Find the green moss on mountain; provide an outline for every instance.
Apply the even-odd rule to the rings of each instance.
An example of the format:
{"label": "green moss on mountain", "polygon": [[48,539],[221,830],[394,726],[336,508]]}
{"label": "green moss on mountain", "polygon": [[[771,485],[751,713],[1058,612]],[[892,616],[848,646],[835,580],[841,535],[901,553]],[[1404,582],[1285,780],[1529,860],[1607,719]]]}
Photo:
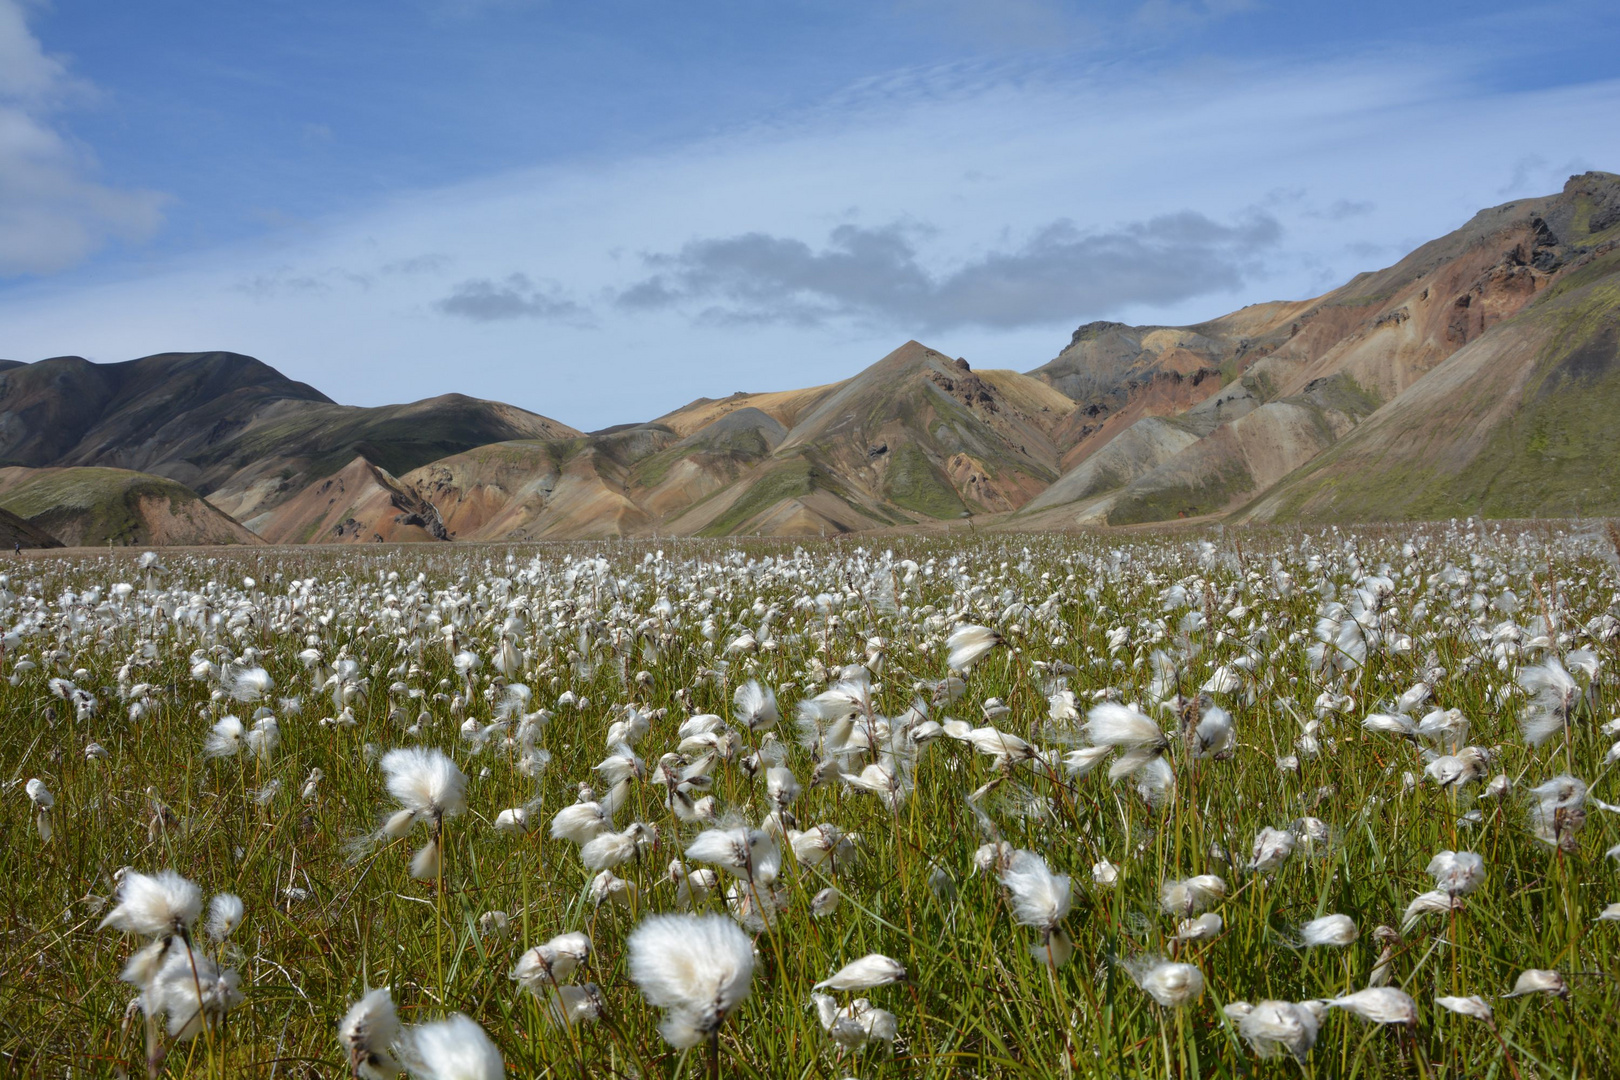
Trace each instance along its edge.
{"label": "green moss on mountain", "polygon": [[1255,481],[1240,461],[1228,458],[1217,469],[1184,482],[1134,492],[1127,490],[1108,512],[1107,520],[1110,525],[1128,525],[1198,516],[1223,510],[1239,497],[1255,489]]}
{"label": "green moss on mountain", "polygon": [[885,479],[884,497],[895,506],[936,519],[953,519],[961,516],[967,507],[946,476],[914,442],[904,442],[890,450],[892,456]]}
{"label": "green moss on mountain", "polygon": [[778,463],[750,486],[727,510],[699,532],[699,536],[714,537],[729,535],[752,518],[784,500],[808,495],[816,488],[817,470],[803,456]]}
{"label": "green moss on mountain", "polygon": [[230,519],[205,503],[192,490],[165,478],[118,469],[94,467],[37,470],[0,495],[0,506],[48,533],[79,545],[152,543],[152,528],[147,516],[153,505],[166,506],[170,519],[200,519],[204,533],[191,542],[234,542],[246,535]]}

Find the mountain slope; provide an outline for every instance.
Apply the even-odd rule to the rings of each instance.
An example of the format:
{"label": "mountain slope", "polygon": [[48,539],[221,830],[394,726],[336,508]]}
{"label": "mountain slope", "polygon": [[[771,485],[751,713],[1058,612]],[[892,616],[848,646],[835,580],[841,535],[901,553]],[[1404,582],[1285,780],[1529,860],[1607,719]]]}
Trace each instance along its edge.
{"label": "mountain slope", "polygon": [[257,360],[229,352],[159,354],[123,363],[97,364],[71,356],[0,368],[0,462],[33,467],[95,465],[143,471],[173,479],[204,494],[226,511],[241,518],[257,516],[362,455],[395,475],[449,454],[502,439],[575,436],[571,427],[512,406],[453,394],[405,405],[365,408],[337,405],[314,388],[289,379]]}
{"label": "mountain slope", "polygon": [[[1476,346],[1498,358],[1498,367],[1520,369],[1542,340],[1533,329],[1517,325],[1578,275],[1597,273],[1620,224],[1620,177],[1593,172],[1572,179],[1560,195],[1512,203],[1481,212],[1459,230],[1430,243],[1383,271],[1360,275],[1339,289],[1291,311],[1275,305],[1251,326],[1253,338],[1206,331],[1224,320],[1186,331],[1213,364],[1217,344],[1227,343],[1223,385],[1192,407],[1165,417],[1143,416],[1118,431],[1094,433],[1075,467],[1032,503],[1025,524],[1058,524],[1066,515],[1050,511],[1067,503],[1069,521],[1122,524],[1226,513],[1252,501],[1295,470],[1303,468],[1370,417],[1409,414],[1408,394],[1432,395],[1437,385],[1465,395],[1473,383],[1439,380],[1419,392],[1430,377]],[[1362,454],[1354,479],[1380,490],[1377,467]],[[1380,516],[1375,506],[1350,499],[1336,512],[1363,517]],[[1583,302],[1590,317],[1613,306],[1600,290]],[[1382,422],[1355,443],[1370,447],[1391,430]],[[1255,513],[1286,514],[1283,504],[1268,501]],[[1308,516],[1327,504],[1313,497],[1301,503]],[[1147,395],[1127,395],[1122,417]],[[1521,461],[1525,475],[1556,468],[1548,461],[1541,470]],[[1062,379],[1063,369],[1048,364],[1046,377]],[[1122,339],[1122,329],[1101,336]]]}
{"label": "mountain slope", "polygon": [[1075,404],[1042,382],[1014,372],[976,372],[913,341],[849,380],[804,390],[701,399],[647,424],[626,426],[575,438],[506,441],[447,456],[400,476],[400,482],[433,506],[454,539],[534,539],[666,533],[807,535],[854,531],[1018,506],[1056,477],[1061,451],[1053,437]]}
{"label": "mountain slope", "polygon": [[171,471],[193,474],[196,486],[224,509],[242,519],[256,517],[360,457],[397,476],[445,456],[481,445],[510,439],[573,437],[579,432],[556,421],[506,404],[451,394],[408,404],[366,408],[317,403],[281,402],[256,414],[240,431],[171,465]]}
{"label": "mountain slope", "polygon": [[49,548],[58,548],[64,546],[60,541],[41,528],[31,523],[8,510],[0,507],[0,551],[16,549]]}
{"label": "mountain slope", "polygon": [[259,537],[185,487],[167,478],[127,470],[96,467],[43,468],[0,467],[0,506],[69,546],[144,545],[259,544]]}
{"label": "mountain slope", "polygon": [[1547,291],[1529,310],[1475,340],[1383,408],[1339,444],[1257,501],[1244,517],[1266,520],[1382,520],[1462,516],[1515,517],[1620,514],[1620,250],[1611,249]]}
{"label": "mountain slope", "polygon": [[95,364],[78,357],[59,357],[0,369],[0,461],[32,467],[93,464],[145,470],[164,461],[184,457],[188,449],[225,436],[265,406],[280,401],[331,403],[319,390],[288,379],[258,360],[232,353],[161,354],[123,363]]}
{"label": "mountain slope", "polygon": [[452,539],[555,539],[645,534],[652,531],[658,519],[635,500],[628,478],[636,464],[679,441],[673,432],[658,423],[568,439],[513,441],[481,447],[436,461],[401,478],[422,498],[435,506]]}
{"label": "mountain slope", "polygon": [[362,457],[356,457],[340,471],[311,483],[307,488],[270,510],[244,523],[269,543],[291,543],[411,542],[449,539],[434,508],[388,473]]}

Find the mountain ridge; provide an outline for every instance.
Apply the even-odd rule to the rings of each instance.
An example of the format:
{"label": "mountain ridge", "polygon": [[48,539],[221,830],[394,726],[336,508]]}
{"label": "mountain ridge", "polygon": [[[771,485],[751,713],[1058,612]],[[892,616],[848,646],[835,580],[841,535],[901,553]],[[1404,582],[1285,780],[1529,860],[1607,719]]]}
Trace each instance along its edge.
{"label": "mountain ridge", "polygon": [[1192,326],[1134,326],[1102,320],[1081,325],[1054,358],[1027,372],[981,369],[911,340],[848,379],[797,389],[696,399],[657,418],[586,432],[515,406],[452,394],[375,409],[340,405],[252,358],[230,353],[167,353],[107,366],[72,357],[0,365],[0,461],[32,469],[122,467],[180,484],[273,543],[557,539],[620,535],[791,535],[946,526],[963,517],[1006,529],[1138,524],[1192,517],[1237,520],[1363,520],[1460,513],[1620,513],[1620,474],[1605,451],[1620,438],[1620,176],[1586,172],[1555,194],[1482,209],[1459,228],[1313,299],[1254,304]]}

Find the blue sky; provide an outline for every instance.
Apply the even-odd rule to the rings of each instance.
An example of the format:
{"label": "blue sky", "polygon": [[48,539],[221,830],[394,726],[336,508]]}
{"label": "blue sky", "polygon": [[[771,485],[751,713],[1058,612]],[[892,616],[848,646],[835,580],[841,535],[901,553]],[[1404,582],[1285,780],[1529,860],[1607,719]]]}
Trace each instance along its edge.
{"label": "blue sky", "polygon": [[1620,168],[1620,17],[1612,3],[1284,3],[1279,0],[1163,0],[1115,4],[1022,0],[867,0],[863,3],[481,0],[244,4],[0,1],[0,356],[29,361],[70,352],[109,362],[165,350],[228,349],[250,353],[344,401],[370,405],[457,391],[506,400],[585,428],[655,416],[697,396],[815,384],[848,376],[913,336],[982,367],[1032,368],[1051,358],[1085,320],[1191,323],[1257,300],[1311,296],[1457,225],[1482,206],[1556,190],[1572,170]]}

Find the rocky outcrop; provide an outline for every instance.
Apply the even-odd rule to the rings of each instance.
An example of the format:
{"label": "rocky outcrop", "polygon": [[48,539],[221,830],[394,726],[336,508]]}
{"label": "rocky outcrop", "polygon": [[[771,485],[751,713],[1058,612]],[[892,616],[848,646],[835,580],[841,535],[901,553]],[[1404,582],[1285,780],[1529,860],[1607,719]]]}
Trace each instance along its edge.
{"label": "rocky outcrop", "polygon": [[273,543],[350,543],[449,540],[449,534],[434,504],[364,457],[357,457],[337,473],[312,483],[293,497],[247,522],[262,538]]}

